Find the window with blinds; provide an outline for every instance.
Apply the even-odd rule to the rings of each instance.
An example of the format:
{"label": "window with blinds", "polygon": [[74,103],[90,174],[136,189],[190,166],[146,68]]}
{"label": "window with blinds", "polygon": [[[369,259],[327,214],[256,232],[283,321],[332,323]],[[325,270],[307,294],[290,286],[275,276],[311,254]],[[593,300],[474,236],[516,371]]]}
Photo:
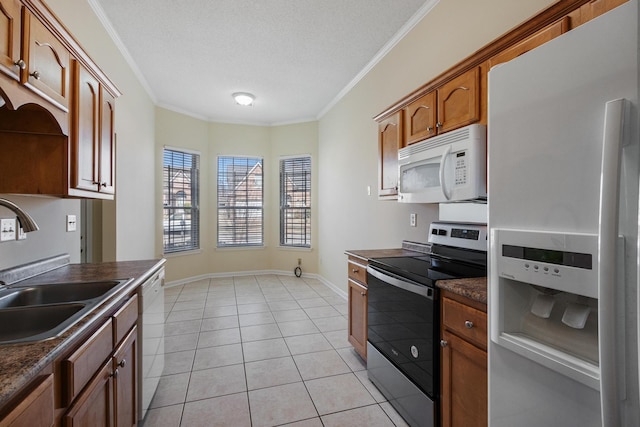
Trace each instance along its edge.
{"label": "window with blinds", "polygon": [[218,203],[218,247],[247,246],[263,246],[263,158],[218,156],[218,191],[217,195]]}
{"label": "window with blinds", "polygon": [[199,249],[199,154],[164,148],[163,154],[163,245],[165,253],[169,253]]}
{"label": "window with blinds", "polygon": [[280,160],[280,246],[310,247],[311,231],[311,156],[303,156],[292,158],[285,158]]}

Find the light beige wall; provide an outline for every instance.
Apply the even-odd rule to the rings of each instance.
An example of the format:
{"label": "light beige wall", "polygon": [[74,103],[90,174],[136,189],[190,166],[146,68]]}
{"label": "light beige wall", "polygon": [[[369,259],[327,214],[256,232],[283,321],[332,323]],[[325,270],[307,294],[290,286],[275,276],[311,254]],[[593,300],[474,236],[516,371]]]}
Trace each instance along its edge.
{"label": "light beige wall", "polygon": [[[375,192],[377,180],[377,127],[372,118],[390,105],[553,2],[552,0],[530,0],[524,1],[496,0],[471,1],[467,0],[441,0],[434,9],[405,36],[346,96],[319,121],[319,213],[319,274],[333,284],[346,290],[346,261],[344,250],[398,247],[402,240],[426,241],[429,222],[437,219],[437,206],[424,204],[403,204],[387,201],[378,201]],[[409,227],[409,215],[412,211],[418,213],[418,228]],[[370,185],[373,194],[369,197],[365,190]]]}
{"label": "light beige wall", "polygon": [[116,85],[123,95],[116,100],[115,128],[117,145],[116,152],[116,201],[102,203],[102,232],[103,236],[102,249],[104,260],[123,260],[155,258],[158,254],[155,250],[155,224],[153,220],[155,216],[155,176],[154,107],[153,102],[98,19],[87,0],[46,0],[47,4],[70,31],[96,63]]}
{"label": "light beige wall", "polygon": [[[292,271],[301,257],[305,272],[317,272],[315,250],[295,250],[279,248],[279,195],[278,184],[280,155],[311,154],[313,161],[312,167],[317,167],[317,123],[305,123],[286,126],[268,127],[231,124],[211,123],[157,107],[156,112],[156,162],[160,166],[163,146],[193,150],[200,153],[200,213],[201,235],[200,250],[188,253],[167,255],[167,280],[171,282],[213,274],[271,270]],[[264,248],[217,248],[217,161],[220,155],[254,156],[264,158]],[[159,200],[156,215],[157,250],[162,252],[162,217],[161,196],[162,192],[161,169],[156,172],[156,199]],[[317,181],[312,189],[317,193]],[[312,234],[318,232],[315,225]]]}

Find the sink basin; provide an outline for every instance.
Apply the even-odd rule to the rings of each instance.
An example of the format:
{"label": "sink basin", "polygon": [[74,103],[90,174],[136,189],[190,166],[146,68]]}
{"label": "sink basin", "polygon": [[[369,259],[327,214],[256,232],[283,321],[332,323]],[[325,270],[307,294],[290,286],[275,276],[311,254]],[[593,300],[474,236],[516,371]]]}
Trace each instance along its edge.
{"label": "sink basin", "polygon": [[0,295],[0,309],[5,308],[62,303],[88,300],[102,296],[126,281],[124,280],[110,280],[108,281],[85,282],[71,283],[59,283],[29,286],[29,287],[14,288],[7,290],[5,295]]}
{"label": "sink basin", "polygon": [[56,337],[73,325],[91,310],[128,283],[129,279],[86,282],[55,283],[17,286],[10,286],[0,291],[0,344],[5,344],[40,341]]}
{"label": "sink basin", "polygon": [[71,326],[84,315],[83,309],[87,307],[87,304],[81,303],[36,306],[24,307],[0,310],[0,344],[6,344],[30,341],[37,341],[55,337]]}

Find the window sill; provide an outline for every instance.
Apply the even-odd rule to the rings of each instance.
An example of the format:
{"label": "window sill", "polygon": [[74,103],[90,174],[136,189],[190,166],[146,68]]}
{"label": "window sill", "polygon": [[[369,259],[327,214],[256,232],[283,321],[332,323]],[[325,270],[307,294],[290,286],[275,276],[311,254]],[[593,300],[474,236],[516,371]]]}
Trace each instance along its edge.
{"label": "window sill", "polygon": [[308,252],[312,252],[313,251],[313,247],[304,247],[288,246],[284,246],[280,245],[279,244],[278,249],[288,251]]}
{"label": "window sill", "polygon": [[218,250],[223,251],[230,251],[234,250],[241,251],[262,250],[266,249],[266,246],[262,245],[260,246],[230,246],[216,247],[215,250],[218,251]]}
{"label": "window sill", "polygon": [[201,254],[202,253],[202,249],[194,249],[192,250],[188,250],[175,252],[171,252],[163,253],[163,257],[168,258],[193,255]]}

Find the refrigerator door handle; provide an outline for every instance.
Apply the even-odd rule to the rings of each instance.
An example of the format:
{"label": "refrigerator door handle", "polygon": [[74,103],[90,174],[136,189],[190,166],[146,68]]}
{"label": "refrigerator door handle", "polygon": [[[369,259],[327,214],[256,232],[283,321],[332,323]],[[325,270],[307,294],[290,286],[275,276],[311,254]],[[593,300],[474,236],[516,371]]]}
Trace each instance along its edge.
{"label": "refrigerator door handle", "polygon": [[442,160],[440,164],[439,174],[441,187],[444,195],[447,200],[451,200],[451,190],[447,187],[446,178],[446,163],[448,158],[451,153],[452,149],[451,145],[449,145],[442,156]]}
{"label": "refrigerator door handle", "polygon": [[619,175],[625,111],[627,103],[627,99],[617,99],[606,103],[605,109],[599,207],[598,268],[599,309],[598,324],[600,379],[600,393],[603,427],[612,427],[620,425],[618,385],[616,338],[617,334],[616,315],[616,268],[618,264],[616,259],[618,236],[618,215]]}

